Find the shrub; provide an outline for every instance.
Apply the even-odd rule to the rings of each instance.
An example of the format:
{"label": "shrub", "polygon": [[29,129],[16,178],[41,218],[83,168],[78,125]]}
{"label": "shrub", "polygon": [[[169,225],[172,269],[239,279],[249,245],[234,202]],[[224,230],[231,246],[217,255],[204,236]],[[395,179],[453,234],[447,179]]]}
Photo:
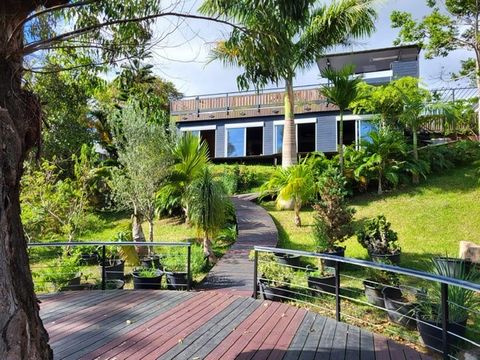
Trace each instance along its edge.
{"label": "shrub", "polygon": [[270,285],[275,286],[282,286],[290,284],[295,275],[294,271],[291,267],[282,265],[277,262],[273,254],[269,253],[270,254],[261,254],[259,264],[259,272],[262,278],[269,282]]}
{"label": "shrub", "polygon": [[354,214],[354,209],[348,206],[345,197],[347,193],[345,189],[346,180],[337,169],[329,168],[322,177],[318,184],[320,199],[313,207],[316,212],[313,235],[317,247],[317,251],[322,252],[331,252],[335,251],[335,246],[344,241],[352,234],[351,222]]}
{"label": "shrub", "polygon": [[397,233],[390,228],[391,224],[386,219],[384,215],[381,215],[367,220],[364,225],[356,234],[359,242],[364,248],[368,250],[369,254],[375,254],[379,255],[394,254],[399,253],[401,249],[397,242],[398,238]]}

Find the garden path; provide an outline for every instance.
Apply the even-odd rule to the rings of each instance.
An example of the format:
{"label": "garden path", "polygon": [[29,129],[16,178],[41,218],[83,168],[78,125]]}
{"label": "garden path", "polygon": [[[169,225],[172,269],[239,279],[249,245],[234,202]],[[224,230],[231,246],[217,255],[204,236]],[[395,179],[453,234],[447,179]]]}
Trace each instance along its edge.
{"label": "garden path", "polygon": [[253,262],[248,259],[249,253],[255,245],[262,246],[276,247],[278,239],[278,232],[273,220],[265,209],[250,201],[237,197],[233,197],[232,200],[236,210],[238,233],[237,241],[235,243],[210,271],[206,278],[198,288],[205,290],[220,290],[233,291],[247,295],[251,295],[253,291]]}

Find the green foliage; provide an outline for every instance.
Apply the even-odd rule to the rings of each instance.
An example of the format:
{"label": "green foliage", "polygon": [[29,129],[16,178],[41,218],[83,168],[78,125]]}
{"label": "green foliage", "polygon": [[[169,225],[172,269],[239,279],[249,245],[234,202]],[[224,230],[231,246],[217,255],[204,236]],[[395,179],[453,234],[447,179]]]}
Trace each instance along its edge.
{"label": "green foliage", "polygon": [[269,253],[259,253],[259,261],[258,270],[262,278],[267,280],[271,286],[279,286],[291,284],[293,279],[295,276],[295,272],[291,267],[282,265],[277,262],[276,258],[273,254]]}
{"label": "green foliage", "polygon": [[368,250],[369,254],[381,255],[394,254],[399,253],[401,249],[397,242],[398,236],[396,232],[391,229],[391,223],[387,221],[385,215],[378,215],[380,216],[366,220],[361,228],[356,233],[359,242],[364,248]]}
{"label": "green foliage", "polygon": [[215,239],[217,241],[221,241],[227,244],[233,244],[237,238],[237,227],[236,225],[232,225],[224,228],[219,232]]}
{"label": "green foliage", "polygon": [[57,291],[68,285],[70,280],[80,275],[79,254],[69,256],[65,255],[53,261],[45,268],[33,273],[34,278],[36,278],[35,284],[36,288],[36,291],[48,291],[51,285]]}
{"label": "green foliage", "polygon": [[186,190],[193,180],[199,177],[204,169],[209,164],[208,151],[208,147],[206,143],[201,141],[199,137],[187,132],[182,136],[178,137],[175,145],[172,150],[173,164],[170,169],[170,173],[165,183],[156,194],[156,200],[157,212],[161,214],[165,213],[169,214],[178,213],[180,209],[187,209],[186,196]]}
{"label": "green foliage", "polygon": [[[164,248],[164,257],[162,260],[162,264],[164,267],[165,271],[178,272],[186,272],[186,248],[170,247]],[[202,247],[197,244],[193,244],[191,250],[192,248],[191,259],[191,270],[194,275],[208,270],[207,266],[202,249]]]}
{"label": "green foliage", "polygon": [[298,227],[302,224],[299,215],[300,210],[304,204],[308,202],[313,198],[315,191],[314,181],[310,167],[307,164],[305,160],[302,163],[285,168],[287,169],[280,168],[275,172],[269,181],[262,186],[262,196],[268,195],[268,194],[277,196],[277,204],[281,201],[293,201],[295,214],[295,221]]}
{"label": "green foliage", "polygon": [[137,268],[135,272],[136,272],[137,276],[143,278],[153,278],[157,277],[161,274],[158,269],[153,268],[148,268],[140,267],[142,268]]}
{"label": "green foliage", "polygon": [[334,251],[337,244],[346,240],[352,233],[351,221],[353,220],[354,209],[349,207],[345,199],[347,192],[345,188],[346,182],[344,176],[340,174],[338,170],[334,168],[329,168],[320,179],[318,185],[320,199],[313,207],[316,213],[315,218],[313,236],[318,252],[330,252]]}
{"label": "green foliage", "polygon": [[[448,286],[448,300],[449,320],[452,322],[460,322],[466,320],[469,315],[469,309],[478,309],[480,306],[480,299],[474,291],[455,286]],[[441,323],[442,314],[440,301],[441,297],[440,283],[435,283],[435,286],[428,291],[428,296],[424,296],[419,299],[419,305],[418,310],[423,319],[433,321],[437,323]],[[437,275],[456,278],[468,282],[474,283],[480,281],[480,273],[475,269],[468,271],[464,263],[457,267],[450,267],[444,262],[438,262],[433,259],[431,261],[431,271]],[[473,316],[477,317],[477,313]]]}
{"label": "green foliage", "polygon": [[213,165],[212,170],[214,176],[220,178],[228,194],[231,195],[239,193],[248,193],[253,192],[265,182],[266,182],[275,171],[275,167],[264,165],[241,165],[237,164],[231,165],[221,164],[223,165]]}
{"label": "green foliage", "polygon": [[354,101],[358,99],[359,93],[359,86],[362,81],[360,77],[354,75],[354,65],[347,65],[340,70],[336,70],[328,67],[321,70],[321,77],[328,80],[328,85],[321,85],[320,92],[327,100],[327,101],[337,106],[341,112],[343,112],[348,109]]}
{"label": "green foliage", "polygon": [[203,170],[201,175],[191,183],[187,190],[188,217],[191,222],[203,236],[210,238],[225,224],[225,214],[227,198],[222,184],[213,179],[211,172],[206,166]]}
{"label": "green foliage", "polygon": [[366,281],[371,285],[381,290],[386,286],[398,287],[400,284],[400,280],[397,274],[391,272],[373,269],[371,268],[366,268]]}
{"label": "green foliage", "polygon": [[[168,133],[163,126],[152,123],[148,123],[146,113],[135,103],[129,103],[127,106],[113,114],[109,120],[114,134],[114,143],[118,150],[118,160],[121,166],[112,172],[112,187],[117,206],[121,209],[133,209],[135,215],[139,215],[152,223],[155,215],[155,196],[159,188],[164,184],[173,160],[171,153],[173,141],[172,135]],[[150,233],[150,239],[153,239],[153,233]]]}

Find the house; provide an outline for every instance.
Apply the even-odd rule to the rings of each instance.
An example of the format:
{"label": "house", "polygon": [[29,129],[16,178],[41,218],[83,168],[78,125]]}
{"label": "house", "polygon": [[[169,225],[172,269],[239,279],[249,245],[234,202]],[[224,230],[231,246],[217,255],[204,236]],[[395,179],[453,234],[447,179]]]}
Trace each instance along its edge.
{"label": "house", "polygon": [[[190,96],[171,101],[171,118],[182,132],[188,131],[201,137],[208,145],[211,157],[222,161],[231,160],[240,160],[278,157],[282,150],[284,114],[284,90],[277,88],[254,92],[244,92]],[[337,152],[338,122],[338,109],[327,101],[319,92],[319,84],[307,86],[296,87],[294,91],[295,105],[295,116],[297,143],[297,153],[301,154],[317,151],[332,153]],[[419,77],[419,46],[405,46],[328,55],[318,60],[319,70],[328,66],[338,69],[347,64],[354,64],[356,73],[363,76],[366,82],[373,84],[384,84],[394,79],[405,76]],[[344,117],[344,145],[357,144],[371,131],[372,126],[369,121],[370,115],[355,115],[351,114]]]}

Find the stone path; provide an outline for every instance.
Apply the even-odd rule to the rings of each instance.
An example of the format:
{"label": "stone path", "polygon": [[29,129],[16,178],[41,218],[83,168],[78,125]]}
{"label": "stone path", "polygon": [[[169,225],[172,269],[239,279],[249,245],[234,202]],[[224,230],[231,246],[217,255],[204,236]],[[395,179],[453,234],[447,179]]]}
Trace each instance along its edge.
{"label": "stone path", "polygon": [[251,295],[253,291],[253,262],[248,259],[249,253],[255,245],[263,246],[276,247],[278,239],[278,233],[275,225],[272,219],[266,210],[250,201],[239,198],[233,198],[232,200],[236,209],[238,229],[238,237],[235,243],[211,270],[205,280],[196,288],[207,290],[215,289],[218,290],[233,291],[247,295]]}

